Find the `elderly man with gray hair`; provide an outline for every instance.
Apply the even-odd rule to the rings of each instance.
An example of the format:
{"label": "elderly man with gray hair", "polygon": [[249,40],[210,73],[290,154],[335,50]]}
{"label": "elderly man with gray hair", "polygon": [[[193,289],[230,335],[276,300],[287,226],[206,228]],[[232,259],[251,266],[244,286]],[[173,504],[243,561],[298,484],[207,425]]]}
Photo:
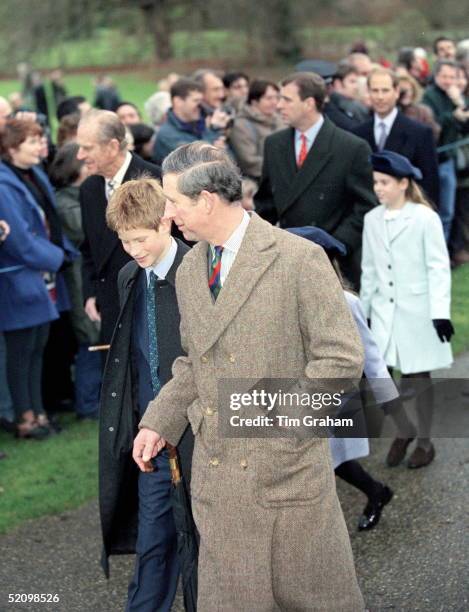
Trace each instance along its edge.
{"label": "elderly man with gray hair", "polygon": [[363,355],[361,343],[336,276],[322,249],[305,240],[270,225],[254,213],[250,215],[241,207],[241,175],[227,153],[206,143],[197,142],[176,148],[163,162],[163,189],[167,200],[166,215],[176,223],[186,239],[200,241],[185,256],[177,272],[176,289],[181,318],[181,345],[187,354],[173,363],[173,376],[147,408],[134,443],[133,457],[143,472],[167,442],[177,445],[189,421],[195,436],[191,488],[193,513],[200,535],[198,609],[207,612],[271,612],[283,610],[360,611],[365,607],[357,582],[349,539],[336,492],[327,439],[316,437],[306,439],[253,437],[222,436],[219,426],[229,421],[223,397],[228,379],[251,388],[251,381],[293,379],[300,388],[310,389],[315,379],[353,379],[361,376]]}
{"label": "elderly man with gray hair", "polygon": [[111,195],[122,183],[135,178],[144,173],[155,178],[161,178],[160,168],[141,159],[127,150],[126,132],[125,127],[114,112],[102,110],[91,110],[82,117],[78,126],[77,141],[79,147],[77,158],[83,160],[90,176],[80,186],[80,202],[85,239],[81,248],[83,259],[83,291],[85,303],[85,310],[91,320],[101,322],[101,343],[109,344],[119,312],[119,302],[117,288],[117,278],[119,270],[131,259],[123,249],[116,233],[110,230],[106,225],[105,214],[107,203]]}

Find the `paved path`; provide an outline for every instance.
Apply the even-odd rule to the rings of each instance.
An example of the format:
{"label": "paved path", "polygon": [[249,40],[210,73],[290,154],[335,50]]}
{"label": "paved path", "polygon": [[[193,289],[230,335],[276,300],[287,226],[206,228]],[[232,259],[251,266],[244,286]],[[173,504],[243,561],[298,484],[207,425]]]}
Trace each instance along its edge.
{"label": "paved path", "polygon": [[[468,612],[469,608],[469,486],[469,446],[467,438],[435,440],[437,455],[434,463],[425,469],[410,471],[403,465],[391,470],[383,465],[389,440],[374,440],[372,454],[363,464],[378,478],[387,482],[395,490],[395,497],[385,511],[377,529],[368,533],[356,533],[356,523],[365,501],[362,495],[342,482],[338,482],[338,489],[351,536],[360,583],[370,611]],[[29,522],[13,532],[0,538],[0,612],[11,612],[23,610],[42,612],[117,612],[123,611],[127,585],[132,569],[132,557],[114,557],[111,566],[111,579],[106,582],[99,567],[100,541],[96,501],[77,510]],[[59,604],[7,604],[7,593],[59,593]],[[469,355],[459,360],[452,376],[467,376],[469,369]],[[173,611],[182,611],[183,607],[179,596]]]}

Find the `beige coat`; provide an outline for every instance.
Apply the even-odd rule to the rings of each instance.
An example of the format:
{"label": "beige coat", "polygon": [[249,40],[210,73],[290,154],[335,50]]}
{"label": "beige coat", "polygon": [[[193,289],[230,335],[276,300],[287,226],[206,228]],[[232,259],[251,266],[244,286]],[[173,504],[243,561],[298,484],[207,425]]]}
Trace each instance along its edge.
{"label": "beige coat", "polygon": [[322,249],[305,240],[269,225],[254,214],[231,270],[215,304],[212,299],[207,280],[207,243],[199,243],[187,254],[178,270],[176,285],[181,316],[181,337],[187,356],[175,360],[172,379],[148,408],[139,426],[155,430],[176,445],[189,420],[195,435],[191,490],[194,516],[201,536],[199,564],[199,609],[204,612],[354,611],[365,608],[357,583],[349,538],[336,493],[327,439],[225,439],[218,435],[218,380],[225,378],[293,377],[305,381],[316,378],[358,378],[362,370],[362,345],[338,281]]}
{"label": "beige coat", "polygon": [[264,143],[267,136],[285,127],[280,118],[276,115],[273,117],[269,117],[254,108],[250,105],[245,105],[241,109],[236,117],[229,136],[229,142],[243,175],[256,179],[260,179],[262,171],[262,167],[264,151]]}

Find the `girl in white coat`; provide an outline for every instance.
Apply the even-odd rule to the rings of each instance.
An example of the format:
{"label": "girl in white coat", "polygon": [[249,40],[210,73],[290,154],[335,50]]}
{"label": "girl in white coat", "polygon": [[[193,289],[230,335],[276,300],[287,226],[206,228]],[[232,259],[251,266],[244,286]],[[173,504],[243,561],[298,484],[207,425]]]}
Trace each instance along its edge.
{"label": "girl in white coat", "polygon": [[[450,320],[450,291],[451,285],[450,264],[440,219],[427,202],[415,181],[421,179],[421,173],[404,157],[388,150],[372,155],[375,191],[381,205],[366,214],[364,222],[361,287],[360,296],[365,313],[371,324],[372,333],[388,367],[400,369],[403,378],[430,379],[430,370],[450,366],[453,360],[449,342],[454,330]],[[424,392],[416,395],[417,432],[402,410],[397,413],[398,436],[391,446],[387,460],[389,466],[397,465],[404,457],[408,446],[417,435],[417,445],[408,463],[408,467],[423,467],[433,460],[435,452],[430,439],[430,428],[433,400],[432,384],[427,379]]]}

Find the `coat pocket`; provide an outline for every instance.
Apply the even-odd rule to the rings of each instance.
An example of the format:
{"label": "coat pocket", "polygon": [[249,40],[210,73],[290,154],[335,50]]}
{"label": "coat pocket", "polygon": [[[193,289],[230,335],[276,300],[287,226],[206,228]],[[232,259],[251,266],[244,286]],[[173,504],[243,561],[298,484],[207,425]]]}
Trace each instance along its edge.
{"label": "coat pocket", "polygon": [[413,283],[409,285],[409,289],[410,293],[415,294],[420,294],[427,293],[428,291],[428,285],[427,283],[423,281],[424,282]]}
{"label": "coat pocket", "polygon": [[257,500],[260,505],[266,507],[283,507],[307,505],[313,504],[331,481],[331,469],[328,442],[324,439],[300,441],[293,439],[264,439],[256,455]]}

